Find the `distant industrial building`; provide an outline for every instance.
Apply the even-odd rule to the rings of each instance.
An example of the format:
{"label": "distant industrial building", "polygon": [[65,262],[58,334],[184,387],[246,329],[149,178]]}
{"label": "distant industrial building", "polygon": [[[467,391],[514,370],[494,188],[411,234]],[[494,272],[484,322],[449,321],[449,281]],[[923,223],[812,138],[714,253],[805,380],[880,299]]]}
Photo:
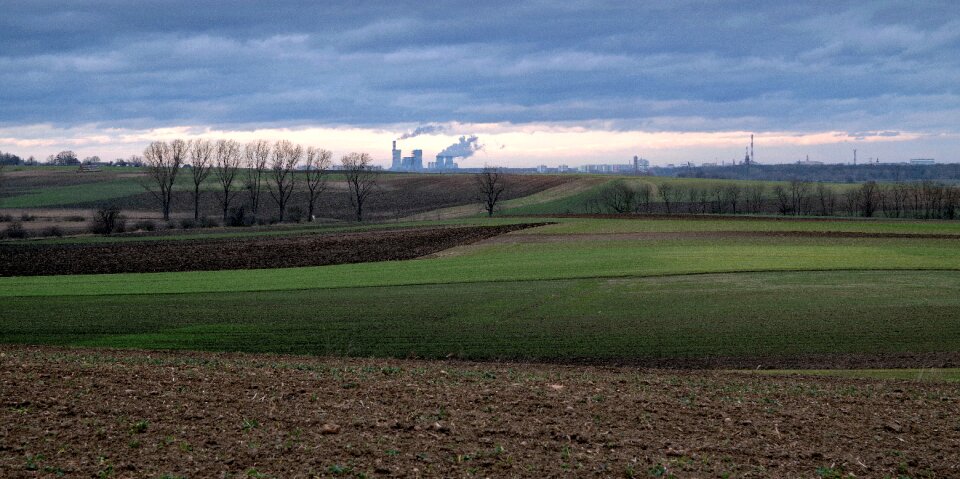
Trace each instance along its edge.
{"label": "distant industrial building", "polygon": [[909,162],[912,165],[933,165],[935,164],[935,160],[933,159],[910,159]]}
{"label": "distant industrial building", "polygon": [[459,168],[458,164],[454,162],[454,156],[447,155],[443,155],[437,154],[435,162],[428,162],[428,169],[432,170],[443,171],[455,170]]}
{"label": "distant industrial building", "polygon": [[423,154],[422,150],[418,149],[412,151],[412,156],[402,157],[401,150],[397,149],[396,145],[396,141],[393,141],[391,171],[423,171]]}

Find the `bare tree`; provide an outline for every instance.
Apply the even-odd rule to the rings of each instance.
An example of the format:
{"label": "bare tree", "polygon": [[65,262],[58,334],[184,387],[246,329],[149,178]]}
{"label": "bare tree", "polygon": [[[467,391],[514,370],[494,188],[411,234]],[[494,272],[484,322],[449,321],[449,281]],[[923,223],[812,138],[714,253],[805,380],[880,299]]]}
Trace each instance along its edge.
{"label": "bare tree", "polygon": [[811,187],[810,182],[797,180],[794,180],[789,183],[790,194],[791,200],[792,214],[797,215],[801,215],[807,213],[810,208],[810,193]]}
{"label": "bare tree", "polygon": [[726,201],[730,206],[732,214],[737,214],[737,207],[740,201],[742,194],[742,188],[737,184],[733,183],[726,186],[725,191]]}
{"label": "bare tree", "polygon": [[160,202],[164,220],[169,220],[170,212],[173,198],[172,193],[177,175],[187,155],[188,145],[185,141],[178,139],[168,143],[160,141],[151,142],[144,152],[144,161],[148,180],[143,183],[144,188],[152,194]]}
{"label": "bare tree", "polygon": [[658,187],[658,193],[662,200],[667,214],[671,214],[671,202],[674,196],[674,192],[675,188],[671,183],[661,183]]}
{"label": "bare tree", "polygon": [[246,144],[244,150],[246,173],[244,180],[244,186],[248,190],[250,197],[251,213],[255,216],[257,215],[261,197],[263,177],[265,173],[271,152],[270,144],[264,140],[255,140]]}
{"label": "bare tree", "polygon": [[306,184],[308,191],[308,221],[314,221],[315,204],[317,200],[326,189],[327,173],[331,165],[332,153],[328,150],[311,147],[306,150]]}
{"label": "bare tree", "polygon": [[622,180],[616,181],[601,193],[601,198],[605,206],[616,213],[628,213],[634,211],[634,204],[636,200],[636,192],[632,187]]}
{"label": "bare tree", "polygon": [[712,195],[714,200],[713,211],[715,213],[721,214],[725,213],[726,202],[725,187],[722,185],[716,185],[712,190]]}
{"label": "bare tree", "polygon": [[211,142],[207,140],[198,139],[189,142],[189,149],[192,178],[194,185],[194,219],[198,221],[200,210],[200,191],[201,185],[209,175],[213,166],[212,158],[213,154],[213,146]]}
{"label": "bare tree", "polygon": [[776,202],[778,213],[782,215],[788,215],[792,213],[793,207],[790,194],[784,186],[778,184],[773,189],[773,191]]}
{"label": "bare tree", "polygon": [[832,216],[835,212],[837,201],[837,194],[830,186],[822,182],[817,182],[815,190],[817,206],[819,207],[819,214],[822,216]]}
{"label": "bare tree", "polygon": [[699,203],[698,203],[701,193],[700,189],[691,186],[687,188],[687,204],[688,212],[692,214],[699,212],[698,208]]}
{"label": "bare tree", "polygon": [[851,187],[843,191],[844,205],[847,216],[855,216],[859,210],[861,189],[857,188]]}
{"label": "bare tree", "polygon": [[294,172],[303,155],[303,147],[286,140],[280,140],[275,143],[273,150],[273,159],[271,165],[268,189],[279,210],[279,220],[283,222],[287,204],[295,186],[295,177]]}
{"label": "bare tree", "polygon": [[751,213],[759,213],[763,212],[764,201],[764,197],[766,190],[765,186],[761,183],[754,183],[746,188],[746,197],[745,195],[746,209]]}
{"label": "bare tree", "polygon": [[354,152],[341,157],[341,166],[348,184],[351,204],[355,209],[357,221],[363,221],[363,209],[366,202],[376,190],[380,173],[372,164],[372,160],[369,154]]}
{"label": "bare tree", "polygon": [[867,181],[861,185],[859,199],[859,211],[862,217],[872,217],[878,206],[878,190],[877,183],[873,181]]}
{"label": "bare tree", "polygon": [[222,211],[224,223],[227,221],[228,210],[230,205],[237,193],[233,188],[236,177],[241,165],[241,160],[240,145],[236,141],[230,140],[220,140],[216,142],[214,155],[215,157],[215,170],[220,189],[218,193],[218,197]]}
{"label": "bare tree", "polygon": [[637,189],[637,195],[636,212],[640,212],[641,208],[646,213],[650,213],[651,209],[651,205],[652,189],[650,185],[646,183],[642,183]]}
{"label": "bare tree", "polygon": [[490,218],[497,209],[501,196],[506,191],[506,180],[503,173],[499,169],[494,167],[486,166],[483,170],[474,177],[474,181],[478,198]]}

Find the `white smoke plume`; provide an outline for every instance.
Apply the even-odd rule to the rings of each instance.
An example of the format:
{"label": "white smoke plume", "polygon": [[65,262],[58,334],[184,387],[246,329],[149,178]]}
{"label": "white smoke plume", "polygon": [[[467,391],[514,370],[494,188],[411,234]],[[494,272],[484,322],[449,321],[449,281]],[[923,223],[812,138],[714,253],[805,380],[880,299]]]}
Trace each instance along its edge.
{"label": "white smoke plume", "polygon": [[411,132],[405,133],[400,137],[399,136],[398,140],[402,140],[419,136],[421,135],[437,133],[443,132],[447,128],[441,125],[430,124],[426,125],[419,126]]}
{"label": "white smoke plume", "polygon": [[458,142],[449,146],[439,153],[440,156],[450,156],[462,158],[466,158],[471,156],[476,152],[484,149],[484,145],[478,143],[478,137],[474,135],[469,136],[471,137],[461,136]]}

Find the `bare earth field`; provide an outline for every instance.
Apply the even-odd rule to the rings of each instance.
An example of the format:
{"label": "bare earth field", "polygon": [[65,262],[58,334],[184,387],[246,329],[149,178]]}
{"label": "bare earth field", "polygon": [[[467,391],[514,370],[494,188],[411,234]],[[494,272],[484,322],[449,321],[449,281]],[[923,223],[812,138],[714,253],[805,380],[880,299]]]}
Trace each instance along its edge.
{"label": "bare earth field", "polygon": [[960,384],[790,376],[762,376],[746,373],[404,360],[327,359],[290,356],[90,350],[0,345],[0,477],[17,477],[649,477],[957,477],[960,472]]}
{"label": "bare earth field", "polygon": [[216,270],[293,267],[410,259],[524,228],[543,224],[427,228],[329,234],[314,234],[293,236],[171,241],[144,241],[103,244],[0,244],[0,276],[34,276],[41,275]]}

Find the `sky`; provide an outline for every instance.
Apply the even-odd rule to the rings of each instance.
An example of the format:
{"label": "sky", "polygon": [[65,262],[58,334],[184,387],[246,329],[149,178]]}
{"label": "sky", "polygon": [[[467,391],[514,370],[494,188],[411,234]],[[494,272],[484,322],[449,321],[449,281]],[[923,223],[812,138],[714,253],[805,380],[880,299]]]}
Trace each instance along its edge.
{"label": "sky", "polygon": [[387,166],[393,139],[404,152],[420,147],[427,161],[463,137],[477,136],[478,151],[460,160],[461,166],[521,166],[628,162],[636,154],[656,164],[742,160],[751,133],[755,135],[756,162],[769,163],[800,161],[850,162],[856,148],[859,160],[902,161],[912,158],[935,158],[939,162],[960,162],[960,9],[955,1],[807,1],[801,2],[671,1],[383,1],[263,2],[0,0],[0,151],[43,158],[64,149],[109,160],[141,153],[149,141],[176,138],[287,139],[332,150],[337,155],[363,150]]}

